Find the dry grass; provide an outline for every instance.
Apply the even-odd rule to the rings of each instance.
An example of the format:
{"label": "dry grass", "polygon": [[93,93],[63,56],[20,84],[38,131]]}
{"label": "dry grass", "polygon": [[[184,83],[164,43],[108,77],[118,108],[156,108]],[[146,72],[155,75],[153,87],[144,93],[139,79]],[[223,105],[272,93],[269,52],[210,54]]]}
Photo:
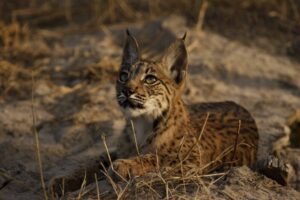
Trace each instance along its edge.
{"label": "dry grass", "polygon": [[121,182],[117,183],[118,191],[114,191],[112,194],[111,191],[104,191],[99,195],[101,199],[112,198],[113,196],[117,199],[139,198],[170,199],[181,197],[182,198],[195,196],[196,197],[203,194],[209,196],[213,187],[226,176],[228,172],[218,173],[214,173],[203,175],[190,175],[180,176],[170,175],[167,171],[163,171],[158,173],[149,173],[141,177],[134,177],[130,179],[127,183]]}
{"label": "dry grass", "polygon": [[100,200],[100,194],[99,187],[97,174],[95,172],[95,176],[94,174],[95,178],[96,187],[97,195],[97,200]]}
{"label": "dry grass", "polygon": [[80,200],[84,194],[85,193],[84,190],[85,192],[86,182],[86,173],[85,171],[85,175],[80,188],[78,196],[77,195],[77,200]]}
{"label": "dry grass", "polygon": [[0,96],[3,97],[10,93],[22,93],[22,91],[26,91],[29,92],[29,87],[31,84],[30,79],[31,75],[30,71],[24,68],[5,60],[0,60]]}
{"label": "dry grass", "polygon": [[21,25],[20,23],[16,22],[14,22],[8,25],[5,25],[3,21],[0,21],[0,40],[5,50],[11,47],[16,47],[20,45],[21,40],[28,40],[28,38],[30,34],[29,27],[26,25]]}
{"label": "dry grass", "polygon": [[[175,199],[173,198],[189,199],[194,196],[195,198],[204,197],[210,200],[211,196],[211,190],[227,175],[229,171],[219,172],[221,173],[211,172],[206,174],[202,174],[203,169],[220,161],[222,158],[232,152],[234,160],[235,153],[239,145],[246,145],[242,142],[238,143],[239,132],[241,124],[239,122],[235,144],[229,147],[220,154],[217,158],[206,165],[200,170],[191,170],[181,174],[174,172],[177,168],[158,168],[157,172],[149,173],[143,176],[137,177],[131,177],[127,180],[119,175],[124,180],[121,182],[115,182],[103,165],[104,170],[103,173],[111,186],[112,186],[113,191],[99,191],[99,186],[97,180],[97,176],[95,176],[96,184],[94,188],[97,192],[97,199],[107,199],[111,198],[122,199],[130,199],[134,198],[137,199],[141,198],[164,199]],[[201,139],[210,113],[208,113],[202,129],[196,141],[198,144]],[[102,135],[102,138],[104,146],[108,155],[109,161],[112,166],[112,162],[109,151],[104,135]],[[82,192],[82,187],[79,192],[81,198],[89,198],[92,196],[87,192]],[[133,136],[135,137],[135,131],[134,126],[132,123]],[[135,139],[137,151],[139,153],[137,141]],[[181,164],[177,167],[182,167],[182,161]],[[113,168],[114,173],[118,173]]]}
{"label": "dry grass", "polygon": [[194,23],[201,27],[203,24],[206,12],[208,14],[208,18],[213,17],[216,12],[228,18],[239,20],[237,15],[242,15],[246,13],[254,20],[259,17],[262,20],[269,18],[284,26],[291,26],[296,27],[300,25],[300,5],[299,1],[293,0],[281,1],[283,0],[198,0],[194,1],[190,0],[179,0],[155,1],[115,0],[110,0],[106,1],[102,0],[89,1],[85,2],[74,0],[64,0],[62,4],[59,0],[50,1],[41,1],[37,3],[36,0],[27,0],[21,3],[17,1],[6,2],[0,5],[0,18],[7,23],[15,22],[17,21],[35,26],[55,25],[57,22],[73,24],[80,23],[89,23],[110,24],[120,22],[136,21],[138,19],[147,19],[160,16],[166,16],[172,14],[181,14],[186,16]]}
{"label": "dry grass", "polygon": [[[235,144],[224,150],[217,158],[201,168],[201,169],[186,171],[181,170],[181,174],[176,174],[177,168],[182,168],[182,161],[189,157],[189,152],[184,156],[179,165],[173,168],[160,168],[158,163],[158,170],[154,173],[149,173],[140,177],[131,177],[127,180],[116,172],[112,167],[113,172],[117,174],[123,181],[116,183],[102,164],[104,170],[102,172],[112,187],[113,190],[104,191],[99,189],[99,185],[97,175],[94,176],[96,183],[94,188],[87,188],[86,179],[85,175],[80,188],[74,197],[69,197],[72,199],[77,199],[77,200],[89,198],[91,197],[90,193],[96,193],[96,198],[101,199],[114,198],[119,199],[138,198],[171,199],[178,198],[187,199],[193,196],[196,198],[203,195],[209,199],[211,198],[211,189],[228,174],[228,171],[218,173],[212,172],[205,174],[201,174],[206,168],[212,166],[220,161],[225,156],[233,152],[232,160],[239,145],[246,145],[243,143],[238,143],[239,132],[241,124],[239,123]],[[40,152],[39,140],[37,131],[35,129],[36,125],[34,107],[34,102],[33,89],[32,92],[32,104],[33,128],[36,144],[37,163],[38,163],[41,182],[44,193],[44,199],[48,199],[44,179],[42,163]],[[209,113],[208,112],[201,131],[196,139],[196,144],[191,147],[191,151],[201,140],[209,117]],[[112,161],[106,141],[105,135],[102,133],[102,139],[111,167],[113,161]],[[134,137],[136,137],[134,126],[132,122],[132,133]],[[135,139],[135,144],[138,156],[139,154],[137,140]],[[62,197],[65,197],[64,188],[62,188]],[[55,194],[52,193],[51,198],[56,200]],[[32,83],[34,87],[34,81],[32,78]]]}
{"label": "dry grass", "polygon": [[44,195],[44,199],[47,200],[48,200],[48,195],[46,189],[44,178],[43,168],[41,155],[40,150],[39,134],[36,129],[36,116],[34,108],[34,76],[32,72],[32,86],[31,99],[32,117],[32,131],[34,135],[36,148],[35,148],[38,167],[40,178],[42,188]]}

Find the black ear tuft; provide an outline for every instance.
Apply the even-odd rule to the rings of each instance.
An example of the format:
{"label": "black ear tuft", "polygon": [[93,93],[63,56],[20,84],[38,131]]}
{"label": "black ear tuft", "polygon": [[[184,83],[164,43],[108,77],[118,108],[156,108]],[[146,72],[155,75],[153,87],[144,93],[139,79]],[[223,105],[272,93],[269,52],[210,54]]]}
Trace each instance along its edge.
{"label": "black ear tuft", "polygon": [[131,36],[131,34],[128,28],[127,27],[126,32],[127,36]]}
{"label": "black ear tuft", "polygon": [[122,67],[131,67],[131,65],[138,61],[140,57],[140,55],[137,41],[136,40],[131,34],[127,28],[126,30],[126,40],[125,45],[123,50]]}
{"label": "black ear tuft", "polygon": [[187,34],[187,33],[186,31],[181,39],[184,41],[185,41]]}

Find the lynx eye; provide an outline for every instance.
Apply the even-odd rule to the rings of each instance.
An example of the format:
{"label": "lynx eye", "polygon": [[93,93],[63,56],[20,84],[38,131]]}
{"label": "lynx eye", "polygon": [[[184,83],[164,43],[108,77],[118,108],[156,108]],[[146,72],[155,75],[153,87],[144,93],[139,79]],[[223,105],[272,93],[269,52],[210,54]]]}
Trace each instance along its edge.
{"label": "lynx eye", "polygon": [[148,75],[144,78],[144,82],[147,84],[154,84],[157,80],[157,78],[153,75]]}
{"label": "lynx eye", "polygon": [[125,71],[122,71],[119,76],[120,83],[121,82],[126,82],[129,78],[129,73]]}

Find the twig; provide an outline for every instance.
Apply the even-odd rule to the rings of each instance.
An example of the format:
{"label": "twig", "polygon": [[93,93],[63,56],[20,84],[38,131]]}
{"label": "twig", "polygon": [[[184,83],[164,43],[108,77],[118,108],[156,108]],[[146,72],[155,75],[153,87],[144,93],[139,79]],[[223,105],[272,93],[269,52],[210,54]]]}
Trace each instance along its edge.
{"label": "twig", "polygon": [[118,200],[120,200],[123,196],[128,187],[130,182],[127,182],[126,186],[125,187],[118,196],[117,199]]}
{"label": "twig", "polygon": [[119,194],[117,185],[109,175],[102,162],[99,164],[101,164],[104,171],[101,170],[102,173],[106,176],[108,180],[111,184],[114,190],[116,195],[118,196],[118,194]]}
{"label": "twig", "polygon": [[193,145],[189,150],[186,155],[185,155],[183,160],[182,161],[182,162],[186,160],[189,156],[192,151],[197,144],[198,143],[199,143],[201,139],[205,129],[210,113],[208,112],[206,116],[206,118],[203,125],[200,133],[196,141]]}
{"label": "twig", "polygon": [[110,164],[113,170],[113,168],[112,161],[110,155],[106,142],[105,138],[105,134],[102,134],[101,137],[102,140],[107,154]]}
{"label": "twig", "polygon": [[181,163],[182,161],[181,157],[180,159],[180,154],[183,144],[184,144],[185,136],[183,136],[179,144],[179,148],[177,154],[177,159],[178,157]]}
{"label": "twig", "polygon": [[223,175],[222,175],[213,181],[209,184],[209,188],[214,184],[220,180],[221,179],[228,174],[229,171],[225,172],[224,171]]}
{"label": "twig", "polygon": [[158,175],[158,176],[164,184],[165,186],[166,194],[168,200],[169,198],[169,189],[168,182],[162,177],[161,173],[156,174]]}
{"label": "twig", "polygon": [[35,138],[36,148],[36,155],[37,157],[39,170],[41,183],[44,195],[44,199],[47,200],[48,200],[44,178],[42,164],[41,156],[40,151],[39,135],[36,129],[36,118],[34,110],[34,76],[32,71],[32,83],[31,100],[32,118],[32,122],[33,122],[32,126],[32,130],[34,134]]}
{"label": "twig", "polygon": [[169,190],[168,183],[167,181],[165,186],[166,188],[166,199],[168,200],[169,198]]}
{"label": "twig", "polygon": [[154,189],[146,182],[144,181],[139,182],[142,184],[145,184],[139,187],[143,187],[145,185],[146,186],[158,196],[160,200],[162,198],[160,194]]}
{"label": "twig", "polygon": [[237,146],[240,132],[241,124],[241,120],[239,120],[238,128],[235,140],[234,148],[231,160],[232,163],[234,159],[236,154]]}
{"label": "twig", "polygon": [[203,134],[208,120],[210,114],[211,113],[207,112],[206,118],[201,130],[201,131],[197,139],[197,142],[200,142],[201,139]]}
{"label": "twig", "polygon": [[198,20],[196,26],[197,30],[202,30],[203,25],[204,21],[204,20],[208,6],[208,2],[205,0],[201,1],[203,2],[200,7],[199,9],[198,16]]}
{"label": "twig", "polygon": [[130,120],[132,128],[133,136],[134,136],[134,140],[136,148],[136,150],[139,157],[140,154],[137,141],[136,134],[133,122],[134,121]]}
{"label": "twig", "polygon": [[[136,149],[138,155],[138,159],[140,162],[142,166],[143,170],[145,169],[143,160],[140,156],[140,152],[139,151],[137,139],[135,130],[134,125],[132,120],[130,120],[132,128],[133,135]],[[128,173],[129,175],[131,174],[129,173]]]}
{"label": "twig", "polygon": [[86,183],[86,172],[85,170],[85,175],[81,185],[79,193],[77,197],[77,200],[80,200],[82,196],[82,193],[85,187]]}
{"label": "twig", "polygon": [[99,200],[100,200],[100,194],[98,180],[96,172],[94,175],[96,184],[97,198]]}
{"label": "twig", "polygon": [[160,172],[160,168],[159,159],[157,151],[157,148],[156,150],[156,155],[155,153],[156,159],[156,168],[157,172],[161,173]]}
{"label": "twig", "polygon": [[223,193],[222,194],[226,195],[229,199],[234,200],[235,200],[237,199],[230,194],[224,190],[219,192]]}
{"label": "twig", "polygon": [[[109,160],[112,171],[118,175],[123,181],[128,182],[127,180],[116,171],[115,170],[113,166],[113,165],[110,155],[106,142],[105,138],[105,134],[102,134],[101,137],[104,144],[105,149]],[[104,165],[103,167],[105,168]]]}
{"label": "twig", "polygon": [[62,182],[62,189],[61,187],[62,193],[62,197],[64,197],[65,189],[65,179],[63,177]]}
{"label": "twig", "polygon": [[[233,148],[233,146],[229,146],[229,147],[223,150],[215,159],[208,163],[204,166],[199,169],[202,170],[203,170],[210,166],[219,161],[232,151],[233,151],[234,146]],[[240,145],[243,143],[239,144]]]}
{"label": "twig", "polygon": [[[202,180],[201,177],[197,174],[196,174],[198,182],[203,186],[204,190],[207,194],[210,198],[210,190],[209,189]],[[199,191],[199,188],[198,189]]]}

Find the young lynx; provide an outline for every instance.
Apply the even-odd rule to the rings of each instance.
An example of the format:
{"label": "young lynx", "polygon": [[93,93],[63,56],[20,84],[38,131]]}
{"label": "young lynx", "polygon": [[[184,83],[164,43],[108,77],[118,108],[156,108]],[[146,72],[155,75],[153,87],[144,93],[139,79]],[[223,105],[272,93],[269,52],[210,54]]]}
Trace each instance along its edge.
{"label": "young lynx", "polygon": [[225,165],[251,165],[255,162],[258,145],[258,132],[255,121],[247,110],[233,102],[202,103],[186,106],[181,98],[185,85],[187,73],[187,51],[184,43],[185,37],[176,40],[167,50],[160,61],[142,60],[136,39],[127,31],[127,38],[124,49],[122,61],[116,86],[118,102],[127,119],[127,125],[125,129],[118,149],[120,159],[114,161],[110,171],[124,178],[142,175],[148,172],[154,172],[159,168],[171,168],[176,173],[185,173],[191,170],[198,173],[204,173]]}
{"label": "young lynx", "polygon": [[[233,102],[202,103],[186,106],[181,98],[184,89],[187,73],[187,53],[184,41],[185,37],[176,40],[167,50],[160,61],[152,61],[141,59],[136,39],[127,31],[127,38],[124,49],[122,61],[116,85],[117,100],[127,119],[126,126],[119,140],[119,144],[115,152],[110,152],[113,164],[109,169],[110,175],[117,179],[143,175],[149,172],[154,172],[160,169],[169,169],[174,173],[184,174],[188,172],[197,173],[206,173],[217,168],[225,166],[251,165],[255,163],[254,168],[282,184],[287,184],[289,176],[289,169],[285,163],[276,158],[272,157],[256,162],[259,136],[255,121],[247,110]],[[49,183],[50,188],[58,194],[62,194],[61,187],[66,191],[78,189],[84,178],[88,183],[94,181],[94,173],[100,173],[102,166],[109,167],[110,163],[106,155],[100,158],[92,159],[83,165],[70,171],[68,175],[53,177]]]}

